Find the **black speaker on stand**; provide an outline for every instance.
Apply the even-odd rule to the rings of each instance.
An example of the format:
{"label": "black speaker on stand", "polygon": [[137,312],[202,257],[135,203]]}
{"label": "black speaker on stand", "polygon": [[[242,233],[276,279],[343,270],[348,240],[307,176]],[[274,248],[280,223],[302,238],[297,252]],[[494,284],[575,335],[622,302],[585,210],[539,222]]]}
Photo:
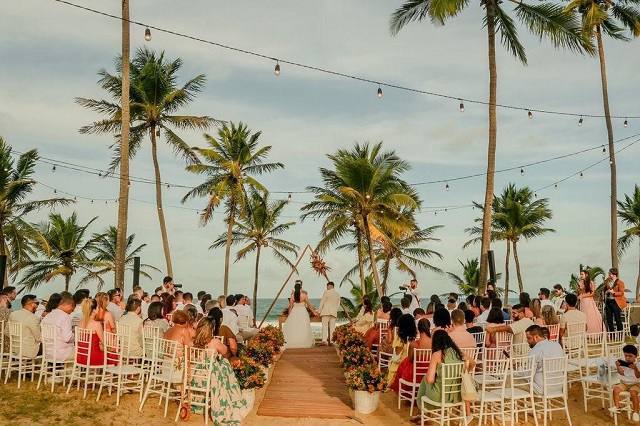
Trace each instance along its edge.
{"label": "black speaker on stand", "polygon": [[496,283],[496,272],[494,254],[493,250],[489,250],[487,253],[488,257],[489,274],[489,278],[491,282]]}
{"label": "black speaker on stand", "polygon": [[140,268],[140,257],[135,255],[134,260],[133,281],[133,286],[134,288],[138,286],[139,286]]}

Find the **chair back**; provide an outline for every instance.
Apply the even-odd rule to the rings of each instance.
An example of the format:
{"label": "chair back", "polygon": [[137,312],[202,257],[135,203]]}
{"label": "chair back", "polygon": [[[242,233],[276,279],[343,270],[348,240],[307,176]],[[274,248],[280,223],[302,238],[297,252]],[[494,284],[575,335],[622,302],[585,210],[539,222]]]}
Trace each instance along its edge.
{"label": "chair back", "polygon": [[477,346],[480,348],[484,346],[485,340],[485,333],[483,330],[482,332],[470,333],[475,339],[476,341]]}
{"label": "chair back", "polygon": [[593,359],[600,358],[604,356],[605,346],[606,341],[604,332],[599,332],[597,333],[586,333],[584,338],[584,342],[583,344],[585,353],[584,354],[585,358],[589,359]]}
{"label": "chair back", "polygon": [[559,324],[554,324],[552,325],[548,325],[545,327],[549,330],[550,336],[549,340],[557,342],[559,337]]}
{"label": "chair back", "polygon": [[57,327],[53,325],[49,324],[40,324],[41,332],[41,338],[44,358],[49,361],[54,362],[56,361],[57,347]]}
{"label": "chair back", "polygon": [[120,323],[118,320],[116,323],[116,332],[120,339],[122,347],[122,352],[125,357],[129,357],[131,348],[131,325],[129,324]]}
{"label": "chair back", "polygon": [[528,354],[530,349],[528,343],[512,343],[511,348],[510,355],[516,357],[518,357],[523,356]]}
{"label": "chair back", "polygon": [[169,340],[161,338],[157,338],[153,358],[152,371],[162,370],[163,373],[168,381],[172,383],[181,383],[183,378],[183,368],[182,363],[176,364],[177,358],[177,352],[179,343],[173,340]]}
{"label": "chair back", "polygon": [[383,340],[383,336],[388,329],[389,327],[388,320],[384,320],[380,321],[380,320],[376,323],[378,324],[379,338],[379,342],[382,342]]}
{"label": "chair back", "polygon": [[420,349],[416,348],[414,351],[413,360],[413,383],[420,383],[422,379],[427,373],[430,362],[432,351],[431,349]]}
{"label": "chair back", "polygon": [[213,364],[216,360],[217,355],[217,351],[210,349],[202,349],[193,347],[185,346],[186,360],[187,366],[184,377],[184,385],[195,391],[208,392],[211,390],[210,382],[213,368]]}
{"label": "chair back", "polygon": [[[76,326],[75,333],[75,347],[76,355],[75,359],[78,364],[88,365],[90,364],[92,348],[91,346],[91,342],[93,331],[89,329],[84,329]],[[85,359],[86,363],[79,362],[80,359]]]}
{"label": "chair back", "polygon": [[607,332],[606,334],[605,349],[605,353],[607,353],[609,349],[615,347],[620,346],[618,347],[623,347],[625,343],[624,339],[625,333],[624,331],[614,331],[612,332]]}
{"label": "chair back", "polygon": [[513,322],[513,320],[505,320],[504,323],[506,325],[511,325]]}
{"label": "chair back", "polygon": [[507,350],[509,353],[513,339],[513,334],[508,332],[502,331],[495,333],[496,346],[497,348],[501,348]]}
{"label": "chair back", "polygon": [[472,348],[460,348],[460,352],[461,351],[463,355],[467,355],[470,358],[474,360],[474,362],[477,362],[478,358],[478,354],[480,353],[480,348],[476,347]]}
{"label": "chair back", "polygon": [[582,345],[584,340],[583,336],[581,336],[576,334],[572,336],[568,336],[563,337],[562,341],[562,345],[565,353],[569,359],[580,359],[583,353],[582,349]]}
{"label": "chair back", "polygon": [[160,337],[160,329],[151,325],[147,325],[143,327],[143,343],[144,357],[149,360],[153,357],[154,348],[156,339]]}
{"label": "chair back", "polygon": [[104,366],[113,365],[122,365],[123,348],[122,347],[122,338],[119,334],[110,332],[104,331]]}
{"label": "chair back", "polygon": [[464,362],[457,362],[455,363],[442,363],[442,372],[441,407],[444,407],[447,401],[453,401],[460,400],[462,376],[462,373],[464,369]]}
{"label": "chair back", "polygon": [[505,384],[509,367],[511,362],[509,358],[504,357],[502,358],[489,358],[483,360],[482,381],[482,389],[483,393],[489,391],[501,393],[500,394],[504,397]]}
{"label": "chair back", "polygon": [[220,342],[224,344],[224,336],[212,336],[216,339],[220,340]]}
{"label": "chair back", "polygon": [[3,370],[5,362],[5,358],[9,356],[8,355],[9,347],[5,348],[5,323],[4,321],[0,321],[0,372]]}
{"label": "chair back", "polygon": [[238,321],[239,329],[241,330],[245,330],[249,328],[250,324],[250,320],[249,316],[243,315],[238,315]]}
{"label": "chair back", "polygon": [[567,323],[566,326],[566,331],[567,331],[566,335],[570,336],[575,335],[584,335],[586,332],[586,323],[584,322],[577,322],[573,323]]}
{"label": "chair back", "polygon": [[483,349],[482,360],[489,360],[504,359],[508,359],[509,353],[503,348],[494,348],[484,347]]}
{"label": "chair back", "polygon": [[22,323],[8,321],[9,327],[9,334],[10,354],[18,356],[21,358],[23,357],[22,350],[23,328]]}
{"label": "chair back", "polygon": [[548,398],[551,397],[558,397],[563,396],[565,399],[567,395],[567,386],[565,386],[567,379],[567,356],[552,358],[547,358],[543,359],[543,396]]}
{"label": "chair back", "polygon": [[510,387],[513,389],[517,388],[526,389],[530,392],[532,392],[533,378],[536,371],[536,364],[535,355],[514,357],[510,358],[510,368],[512,372],[510,376]]}

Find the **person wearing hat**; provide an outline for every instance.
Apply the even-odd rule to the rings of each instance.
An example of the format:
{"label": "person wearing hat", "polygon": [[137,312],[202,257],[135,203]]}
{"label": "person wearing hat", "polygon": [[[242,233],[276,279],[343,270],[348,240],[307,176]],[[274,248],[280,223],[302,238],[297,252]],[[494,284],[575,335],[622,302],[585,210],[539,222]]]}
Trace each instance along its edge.
{"label": "person wearing hat", "polygon": [[47,295],[42,299],[35,312],[35,314],[38,318],[42,318],[44,312],[46,308],[48,302],[51,296],[52,295]]}

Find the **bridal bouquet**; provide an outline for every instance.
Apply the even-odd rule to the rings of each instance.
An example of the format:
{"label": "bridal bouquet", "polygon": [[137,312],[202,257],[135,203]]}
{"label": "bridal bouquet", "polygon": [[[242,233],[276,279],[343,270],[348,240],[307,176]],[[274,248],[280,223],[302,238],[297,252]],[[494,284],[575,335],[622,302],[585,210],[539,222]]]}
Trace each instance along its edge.
{"label": "bridal bouquet", "polygon": [[377,365],[372,363],[355,366],[346,371],[349,373],[346,382],[348,388],[359,391],[366,391],[370,393],[378,391],[385,391],[387,384],[386,375],[380,371]]}
{"label": "bridal bouquet", "polygon": [[241,389],[252,389],[261,388],[265,385],[266,377],[261,367],[258,363],[251,359],[243,356],[235,359],[230,362],[232,369],[233,369]]}
{"label": "bridal bouquet", "polygon": [[251,339],[248,344],[243,348],[243,353],[246,357],[250,358],[262,366],[267,367],[274,362],[274,359],[277,351],[273,342],[269,341],[264,342],[259,340]]}

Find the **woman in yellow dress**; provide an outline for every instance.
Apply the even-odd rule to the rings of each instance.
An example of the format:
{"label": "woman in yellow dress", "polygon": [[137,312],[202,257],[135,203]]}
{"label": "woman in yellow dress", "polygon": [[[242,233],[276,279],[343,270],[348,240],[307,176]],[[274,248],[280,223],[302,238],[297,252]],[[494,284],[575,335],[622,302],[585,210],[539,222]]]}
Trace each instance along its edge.
{"label": "woman in yellow dress", "polygon": [[410,344],[417,336],[417,330],[414,317],[409,314],[403,314],[398,321],[398,329],[392,345],[393,350],[393,354],[389,363],[388,370],[388,383],[392,383],[399,365],[408,355]]}
{"label": "woman in yellow dress", "polygon": [[354,329],[362,334],[366,333],[373,324],[374,318],[372,306],[372,302],[368,299],[363,299],[362,314],[359,318],[354,324]]}

